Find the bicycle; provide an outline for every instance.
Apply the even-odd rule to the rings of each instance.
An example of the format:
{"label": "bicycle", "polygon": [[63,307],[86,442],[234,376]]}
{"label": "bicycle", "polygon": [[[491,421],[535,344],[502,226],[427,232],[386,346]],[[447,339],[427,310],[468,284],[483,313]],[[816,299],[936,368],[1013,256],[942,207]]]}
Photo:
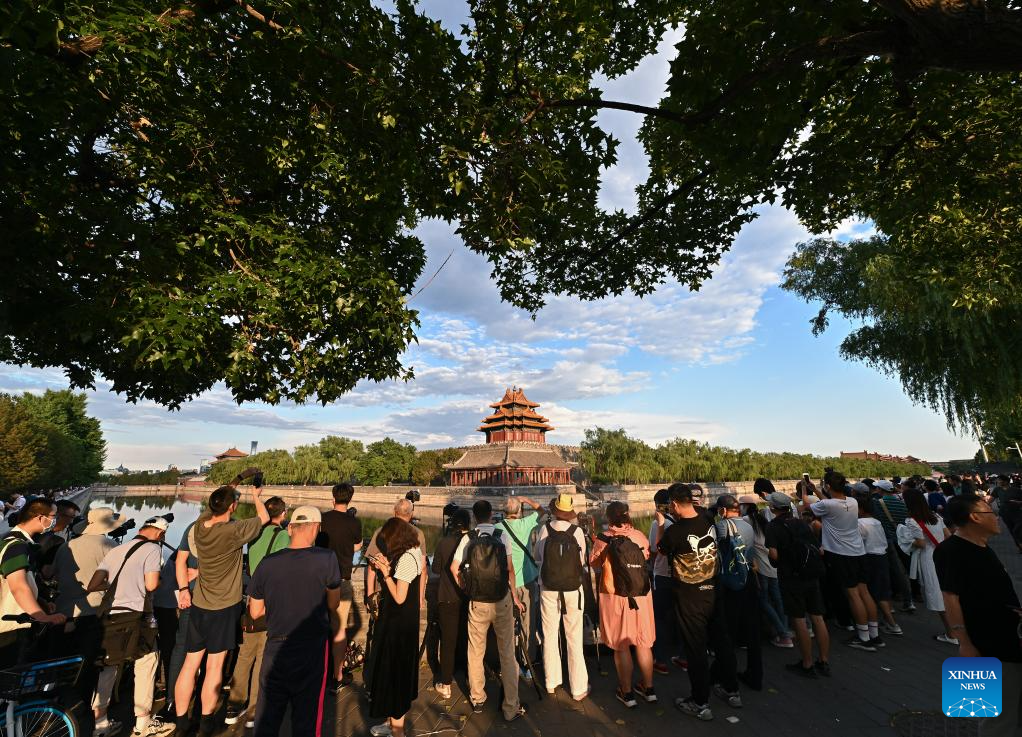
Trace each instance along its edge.
{"label": "bicycle", "polygon": [[[79,737],[78,725],[74,718],[53,702],[57,687],[75,684],[81,669],[83,658],[78,656],[24,664],[0,671],[0,737]],[[35,621],[27,615],[5,615],[3,619],[22,623]]]}

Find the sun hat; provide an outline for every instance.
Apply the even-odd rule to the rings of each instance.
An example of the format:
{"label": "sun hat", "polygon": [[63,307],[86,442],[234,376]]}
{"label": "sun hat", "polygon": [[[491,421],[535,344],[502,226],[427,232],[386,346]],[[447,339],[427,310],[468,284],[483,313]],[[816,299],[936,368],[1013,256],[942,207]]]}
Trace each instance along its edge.
{"label": "sun hat", "polygon": [[767,495],[767,500],[771,508],[776,509],[789,509],[793,499],[783,492],[774,492]]}
{"label": "sun hat", "polygon": [[323,520],[319,509],[310,505],[305,505],[295,509],[290,518],[291,524],[310,523],[319,523]]}
{"label": "sun hat", "polygon": [[554,509],[566,513],[574,511],[573,500],[573,495],[562,493],[557,496],[554,505]]}
{"label": "sun hat", "polygon": [[756,505],[761,501],[760,497],[755,494],[744,494],[738,497],[738,504],[749,504]]}
{"label": "sun hat", "polygon": [[87,519],[75,525],[72,531],[78,535],[98,535],[105,534],[113,530],[118,526],[117,521],[117,516],[113,509],[108,507],[99,507],[88,510]]}

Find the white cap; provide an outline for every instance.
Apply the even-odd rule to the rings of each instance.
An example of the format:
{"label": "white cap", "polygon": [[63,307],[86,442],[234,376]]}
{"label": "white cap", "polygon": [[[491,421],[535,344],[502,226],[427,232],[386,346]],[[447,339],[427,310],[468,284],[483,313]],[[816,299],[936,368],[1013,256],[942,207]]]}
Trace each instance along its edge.
{"label": "white cap", "polygon": [[893,491],[894,487],[892,482],[888,480],[882,479],[874,482],[874,487],[881,489],[888,492]]}
{"label": "white cap", "polygon": [[169,529],[169,523],[163,516],[158,516],[147,519],[143,524],[142,527],[151,527],[159,529],[165,532]]}
{"label": "white cap", "polygon": [[310,505],[305,505],[297,508],[290,516],[289,520],[290,524],[309,523],[314,522],[319,524],[322,520],[322,516],[319,509]]}

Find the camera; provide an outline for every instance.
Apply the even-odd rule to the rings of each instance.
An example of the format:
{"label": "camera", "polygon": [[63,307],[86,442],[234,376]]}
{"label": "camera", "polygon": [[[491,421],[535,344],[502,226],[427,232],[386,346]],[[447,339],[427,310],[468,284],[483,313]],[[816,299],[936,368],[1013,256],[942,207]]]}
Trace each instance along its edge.
{"label": "camera", "polygon": [[136,527],[136,521],[132,519],[127,520],[118,527],[108,533],[109,537],[118,539],[123,538],[126,533]]}
{"label": "camera", "polygon": [[421,498],[420,492],[416,489],[412,489],[406,493],[404,498],[414,504],[419,502]]}
{"label": "camera", "polygon": [[262,471],[259,471],[254,474],[252,483],[255,488],[262,488],[264,481],[264,475]]}
{"label": "camera", "polygon": [[353,507],[348,507],[346,511],[349,516],[353,518],[357,516],[357,508]]}
{"label": "camera", "polygon": [[459,506],[455,503],[451,502],[442,507],[442,528],[441,535],[446,536],[450,533],[451,517],[459,510]]}

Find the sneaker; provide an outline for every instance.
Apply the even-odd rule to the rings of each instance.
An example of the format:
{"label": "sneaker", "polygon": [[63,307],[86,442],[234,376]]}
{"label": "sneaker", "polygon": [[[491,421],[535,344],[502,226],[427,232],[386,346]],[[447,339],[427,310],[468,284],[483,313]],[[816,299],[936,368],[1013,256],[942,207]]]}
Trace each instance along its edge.
{"label": "sneaker", "polygon": [[852,648],[869,652],[876,652],[877,648],[869,641],[862,641],[857,636],[846,641],[846,645]]}
{"label": "sneaker", "polygon": [[254,729],[255,725],[255,722],[254,717],[251,717],[246,720],[245,727],[247,729]]}
{"label": "sneaker", "polygon": [[779,648],[793,648],[794,644],[791,637],[785,636],[776,636],[771,639],[771,644]]}
{"label": "sneaker", "polygon": [[916,607],[914,603],[907,603],[909,604],[904,604],[898,609],[902,612],[908,614],[914,614],[916,610]]}
{"label": "sneaker", "polygon": [[688,671],[688,662],[687,660],[677,656],[671,657],[671,662],[678,668],[686,672]]}
{"label": "sneaker", "polygon": [[789,663],[785,665],[786,670],[803,676],[809,678],[813,679],[817,678],[817,671],[811,666],[807,668],[803,666],[801,660],[794,663]]}
{"label": "sneaker", "polygon": [[616,699],[629,708],[635,708],[638,702],[637,702],[634,691],[622,692],[620,688],[616,691]]}
{"label": "sneaker", "polygon": [[240,709],[233,706],[227,706],[224,722],[227,725],[234,725],[239,721],[240,715]]}
{"label": "sneaker", "polygon": [[816,671],[820,675],[827,677],[831,677],[831,668],[829,662],[825,661],[821,661],[817,660],[814,666]]}
{"label": "sneaker", "polygon": [[158,717],[154,717],[143,730],[133,729],[132,733],[132,737],[164,737],[174,732],[174,725],[166,723]]}
{"label": "sneaker", "polygon": [[93,737],[111,737],[119,733],[122,727],[122,723],[111,719],[104,724],[96,726],[93,733]]}
{"label": "sneaker", "polygon": [[939,642],[950,644],[957,646],[959,645],[959,639],[947,636],[944,632],[938,635],[935,635],[933,639]]}
{"label": "sneaker", "polygon": [[484,702],[480,702],[471,704],[472,712],[475,714],[479,714],[483,712],[483,708]]}
{"label": "sneaker", "polygon": [[653,669],[656,674],[666,675],[670,672],[666,664],[658,661],[655,661],[653,665]]}
{"label": "sneaker", "polygon": [[870,639],[868,642],[876,648],[881,648],[886,647],[886,643],[878,634],[878,636]]}
{"label": "sneaker", "polygon": [[577,702],[583,701],[590,695],[591,689],[587,689],[587,690],[580,694],[576,695],[572,694],[572,699]]}
{"label": "sneaker", "polygon": [[392,731],[388,722],[376,725],[370,726],[370,734],[374,737],[391,737]]}
{"label": "sneaker", "polygon": [[904,633],[900,625],[895,624],[893,625],[889,625],[885,623],[881,623],[880,629],[883,633],[887,635],[898,636],[903,636]]}
{"label": "sneaker", "polygon": [[713,689],[713,693],[719,698],[727,703],[733,708],[742,708],[742,702],[740,694],[738,691],[732,692],[727,691],[721,684],[714,684]]}
{"label": "sneaker", "polygon": [[450,684],[436,684],[435,688],[437,693],[442,699],[447,700],[451,698],[452,688]]}
{"label": "sneaker", "polygon": [[704,721],[710,721],[714,718],[712,712],[708,704],[698,704],[690,698],[680,698],[675,700],[675,706],[684,713]]}
{"label": "sneaker", "polygon": [[633,689],[633,692],[643,699],[648,703],[657,703],[658,699],[653,686],[645,687],[638,683]]}
{"label": "sneaker", "polygon": [[527,711],[527,708],[525,704],[520,704],[519,708],[509,717],[505,717],[505,722],[512,722],[526,715]]}

